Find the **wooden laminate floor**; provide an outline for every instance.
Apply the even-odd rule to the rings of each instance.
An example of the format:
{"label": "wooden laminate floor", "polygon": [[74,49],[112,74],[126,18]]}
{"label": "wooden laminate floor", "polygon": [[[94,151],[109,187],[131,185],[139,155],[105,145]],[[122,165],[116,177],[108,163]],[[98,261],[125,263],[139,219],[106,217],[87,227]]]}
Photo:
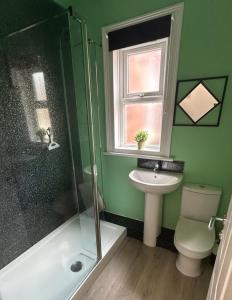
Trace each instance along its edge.
{"label": "wooden laminate floor", "polygon": [[178,272],[175,266],[176,254],[165,249],[161,248],[150,248],[143,245],[140,241],[130,238],[126,238],[116,253],[86,294],[83,300],[114,300],[118,299],[131,300],[139,300],[144,299],[149,300],[205,300],[212,270],[212,267],[207,263],[205,263],[203,274],[197,278],[189,278]]}

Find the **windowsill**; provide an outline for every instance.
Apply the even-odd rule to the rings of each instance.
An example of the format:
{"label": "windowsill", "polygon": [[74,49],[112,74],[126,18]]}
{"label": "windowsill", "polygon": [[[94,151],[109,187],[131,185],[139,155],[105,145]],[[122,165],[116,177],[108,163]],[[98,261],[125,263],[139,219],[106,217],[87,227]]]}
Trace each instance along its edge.
{"label": "windowsill", "polygon": [[120,156],[125,157],[138,158],[153,159],[169,161],[173,161],[173,158],[169,157],[160,156],[156,155],[147,154],[144,152],[140,154],[123,153],[121,152],[115,152],[111,151],[113,152],[104,152],[104,155],[109,156]]}

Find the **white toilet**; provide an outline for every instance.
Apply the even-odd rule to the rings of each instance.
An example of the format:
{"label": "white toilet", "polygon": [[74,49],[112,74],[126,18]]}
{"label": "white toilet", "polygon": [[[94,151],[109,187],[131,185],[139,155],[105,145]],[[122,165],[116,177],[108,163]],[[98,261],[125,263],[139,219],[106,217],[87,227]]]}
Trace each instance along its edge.
{"label": "white toilet", "polygon": [[202,270],[201,263],[202,259],[206,258],[210,254],[215,242],[215,230],[208,230],[208,224],[211,217],[216,215],[222,191],[218,188],[210,186],[193,184],[186,184],[183,188],[182,193],[181,214],[176,227],[174,241],[175,246],[179,252],[176,264],[177,269],[186,276],[195,277],[199,276]]}

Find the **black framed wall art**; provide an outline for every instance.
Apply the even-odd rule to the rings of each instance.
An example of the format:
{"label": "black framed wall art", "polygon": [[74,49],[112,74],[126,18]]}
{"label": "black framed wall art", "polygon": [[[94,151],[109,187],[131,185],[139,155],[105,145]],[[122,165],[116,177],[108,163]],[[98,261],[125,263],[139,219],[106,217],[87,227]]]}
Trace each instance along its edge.
{"label": "black framed wall art", "polygon": [[173,126],[208,126],[215,127],[219,126],[220,122],[224,99],[226,91],[228,79],[228,76],[219,76],[215,77],[210,77],[180,80],[177,81],[174,117]]}

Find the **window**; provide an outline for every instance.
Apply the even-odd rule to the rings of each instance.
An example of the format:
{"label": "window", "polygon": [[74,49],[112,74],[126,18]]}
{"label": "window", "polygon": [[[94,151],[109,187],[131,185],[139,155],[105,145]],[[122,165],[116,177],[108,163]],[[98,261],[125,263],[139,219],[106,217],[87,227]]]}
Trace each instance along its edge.
{"label": "window", "polygon": [[148,132],[148,139],[146,142],[145,150],[147,149],[155,151],[160,151],[161,132],[162,124],[163,96],[165,77],[165,65],[168,39],[165,40],[142,44],[131,47],[113,51],[113,66],[114,98],[114,112],[118,112],[115,118],[119,118],[117,122],[118,126],[115,126],[115,144],[118,149],[137,149],[137,145],[134,138],[136,134],[139,130],[144,130]]}
{"label": "window", "polygon": [[15,67],[11,68],[11,72],[13,85],[17,88],[19,95],[21,104],[25,114],[27,125],[28,133],[31,141],[35,143],[42,142],[48,142],[48,137],[46,133],[47,128],[52,126],[48,102],[48,97],[46,87],[45,76],[44,72],[35,70],[37,67],[33,66],[29,67],[29,62],[28,64],[28,68],[17,68]]}
{"label": "window", "polygon": [[50,115],[47,102],[47,96],[46,89],[45,85],[44,72],[37,72],[32,74],[34,92],[35,100],[34,104],[35,106],[36,118],[37,122],[36,138],[37,142],[42,142],[40,141],[48,142],[48,137],[45,133],[48,128],[51,128],[51,122]]}
{"label": "window", "polygon": [[45,86],[44,73],[42,72],[37,72],[32,74],[33,80],[33,84],[35,92],[37,102],[38,101],[47,101],[47,98]]}
{"label": "window", "polygon": [[[179,4],[174,6],[137,19],[130,20],[123,23],[110,26],[103,28],[103,41],[104,63],[106,106],[107,152],[121,154],[159,156],[170,156],[170,151],[171,135],[174,106],[178,53],[179,46],[183,5]],[[144,130],[148,132],[148,138],[143,149],[138,151],[138,146],[135,140],[135,135],[140,130]]]}

